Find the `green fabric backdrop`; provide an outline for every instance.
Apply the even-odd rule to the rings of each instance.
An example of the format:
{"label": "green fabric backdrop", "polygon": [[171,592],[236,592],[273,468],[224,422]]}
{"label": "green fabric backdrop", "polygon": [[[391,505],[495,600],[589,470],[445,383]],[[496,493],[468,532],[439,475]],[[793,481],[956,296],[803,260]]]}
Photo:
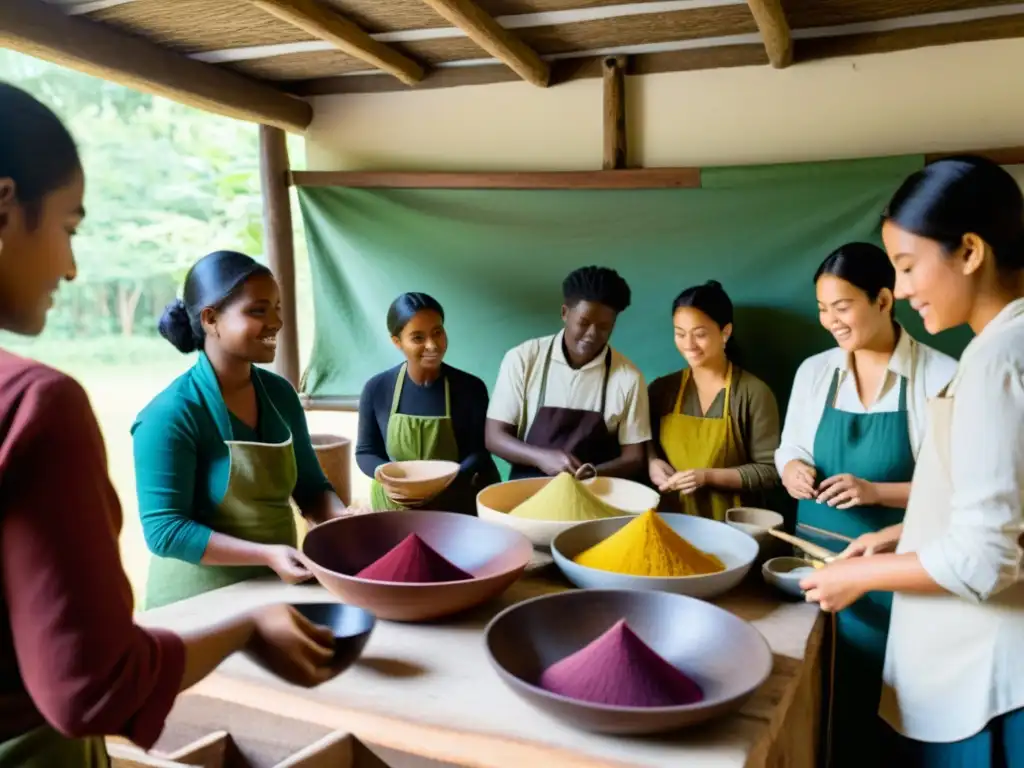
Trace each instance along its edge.
{"label": "green fabric backdrop", "polygon": [[[713,278],[722,282],[737,307],[736,336],[746,367],[768,381],[785,409],[793,374],[800,360],[832,344],[819,325],[811,276],[828,251],[850,240],[878,240],[879,212],[902,178],[924,165],[921,155],[871,160],[704,170],[702,189],[588,191],[301,188],[300,195],[314,277],[316,337],[303,388],[310,395],[359,395],[365,379],[401,360],[388,338],[384,320],[389,303],[403,291],[425,291],[435,296],[446,308],[450,344],[447,362],[475,373],[492,387],[503,352],[529,337],[555,332],[560,326],[561,281],[573,268],[595,263],[616,268],[631,284],[634,305],[621,316],[612,343],[638,365],[649,380],[683,366],[671,330],[670,303],[682,288]],[[958,356],[968,335],[958,331],[932,340],[935,345]],[[918,338],[926,339],[916,315],[903,305],[899,315]]]}

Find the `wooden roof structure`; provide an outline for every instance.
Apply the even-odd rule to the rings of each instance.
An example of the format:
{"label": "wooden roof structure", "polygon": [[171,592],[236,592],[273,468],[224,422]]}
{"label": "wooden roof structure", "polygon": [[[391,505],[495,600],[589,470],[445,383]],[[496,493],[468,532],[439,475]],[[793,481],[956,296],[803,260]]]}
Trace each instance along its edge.
{"label": "wooden roof structure", "polygon": [[313,119],[306,97],[322,94],[416,89],[521,80],[542,88],[580,77],[602,77],[602,61],[611,56],[627,56],[626,73],[633,74],[750,65],[785,67],[820,58],[891,51],[960,42],[1024,36],[1024,3],[1007,0],[3,0],[0,4],[0,45],[213,111],[299,132]]}

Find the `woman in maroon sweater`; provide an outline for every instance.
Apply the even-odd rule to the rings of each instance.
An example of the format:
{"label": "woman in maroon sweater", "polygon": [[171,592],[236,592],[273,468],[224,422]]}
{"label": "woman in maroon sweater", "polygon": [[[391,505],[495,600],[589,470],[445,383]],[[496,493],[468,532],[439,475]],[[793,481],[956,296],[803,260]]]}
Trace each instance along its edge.
{"label": "woman in maroon sweater", "polygon": [[[176,695],[210,673],[227,655],[244,650],[273,672],[295,684],[313,686],[331,677],[332,633],[309,623],[286,606],[276,606],[183,636],[140,628],[134,623],[132,593],[119,559],[118,540],[123,515],[108,476],[102,436],[84,391],[73,379],[34,361],[22,359],[0,350],[0,768],[90,768],[108,765],[102,736],[121,735],[148,749],[156,742]],[[53,113],[25,92],[0,82],[0,329],[28,335],[41,333],[59,281],[76,277],[71,239],[83,216],[84,177],[73,140]]]}

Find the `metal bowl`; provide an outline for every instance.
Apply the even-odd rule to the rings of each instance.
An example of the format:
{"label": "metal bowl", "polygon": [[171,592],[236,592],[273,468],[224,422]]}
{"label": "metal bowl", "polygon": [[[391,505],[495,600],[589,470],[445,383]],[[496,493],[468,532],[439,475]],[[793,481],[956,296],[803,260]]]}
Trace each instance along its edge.
{"label": "metal bowl", "polygon": [[[548,550],[554,537],[579,523],[518,518],[508,513],[538,492],[551,481],[550,477],[520,479],[495,484],[481,490],[477,496],[477,509],[479,518],[507,526],[525,535],[539,549]],[[600,499],[625,514],[639,514],[658,507],[660,496],[658,492],[634,481],[617,478],[598,476],[581,482]]]}
{"label": "metal bowl", "polygon": [[[485,647],[492,665],[505,683],[526,702],[565,723],[584,730],[618,734],[645,734],[673,730],[710,720],[735,710],[766,681],[772,670],[772,651],[761,634],[751,624],[712,604],[685,596],[660,592],[622,590],[564,591],[515,604],[498,614],[484,630]],[[537,684],[544,669],[586,646],[622,618],[657,653],[691,677],[704,691],[704,700],[695,704],[665,707],[625,707],[589,703],[546,691]]]}
{"label": "metal bowl", "polygon": [[710,598],[723,594],[741,582],[748,572],[759,551],[758,543],[750,536],[722,522],[683,514],[659,513],[661,518],[678,534],[700,549],[718,557],[727,566],[724,571],[712,574],[676,577],[656,577],[628,575],[590,568],[573,562],[573,558],[592,546],[606,539],[635,519],[631,517],[619,517],[579,523],[555,537],[551,547],[553,559],[566,577],[580,588],[651,590],[669,592],[700,598]]}
{"label": "metal bowl", "polygon": [[373,614],[362,608],[341,603],[296,603],[291,606],[312,623],[329,628],[334,636],[334,668],[342,670],[346,669],[359,658],[376,624],[376,620]]}
{"label": "metal bowl", "polygon": [[[477,605],[500,594],[521,575],[532,557],[532,547],[527,539],[511,529],[462,514],[421,510],[409,510],[398,512],[375,512],[336,519],[313,528],[304,538],[303,551],[317,580],[343,602],[366,609],[382,619],[402,621],[425,621],[456,613]],[[359,578],[353,575],[382,556],[413,532],[427,544],[474,578],[469,580],[420,584],[377,581]]]}

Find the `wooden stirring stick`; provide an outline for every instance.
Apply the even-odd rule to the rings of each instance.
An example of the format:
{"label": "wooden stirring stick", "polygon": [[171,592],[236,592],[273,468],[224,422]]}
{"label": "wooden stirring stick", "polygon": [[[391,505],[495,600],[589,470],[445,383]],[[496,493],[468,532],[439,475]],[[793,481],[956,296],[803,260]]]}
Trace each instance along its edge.
{"label": "wooden stirring stick", "polygon": [[855,540],[853,538],[803,523],[798,523],[797,527],[818,535],[830,538],[832,538],[845,543],[851,543]]}
{"label": "wooden stirring stick", "polygon": [[835,558],[836,554],[829,550],[805,540],[775,529],[767,529],[771,535],[795,546],[802,550],[811,556],[824,562],[829,563]]}

